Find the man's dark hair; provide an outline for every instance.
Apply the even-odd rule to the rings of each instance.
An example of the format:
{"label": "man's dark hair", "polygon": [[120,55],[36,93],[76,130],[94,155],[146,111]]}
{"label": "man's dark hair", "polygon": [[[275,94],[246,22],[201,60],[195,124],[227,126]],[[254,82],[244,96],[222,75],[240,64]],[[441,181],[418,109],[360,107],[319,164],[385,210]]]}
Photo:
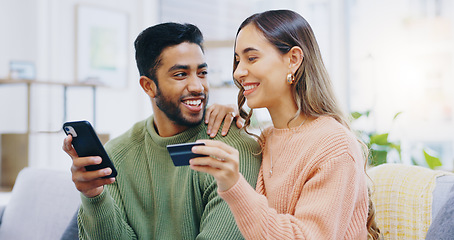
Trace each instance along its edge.
{"label": "man's dark hair", "polygon": [[153,80],[157,85],[156,72],[161,60],[161,54],[164,49],[168,47],[177,45],[186,42],[193,43],[199,45],[202,50],[203,36],[199,28],[191,24],[183,24],[168,22],[169,23],[164,23],[153,26],[146,29],[139,34],[134,43],[136,54],[136,61],[139,72],[141,76],[145,76]]}

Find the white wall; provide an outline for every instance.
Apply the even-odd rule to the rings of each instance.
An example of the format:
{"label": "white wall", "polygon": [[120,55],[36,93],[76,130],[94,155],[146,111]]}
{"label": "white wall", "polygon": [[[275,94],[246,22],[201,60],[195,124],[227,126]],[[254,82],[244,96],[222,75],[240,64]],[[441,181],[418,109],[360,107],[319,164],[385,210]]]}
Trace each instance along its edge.
{"label": "white wall", "polygon": [[[98,88],[96,98],[96,128],[98,132],[107,133],[114,137],[125,131],[135,122],[148,116],[152,113],[149,101],[138,85],[138,75],[134,59],[133,41],[141,30],[157,22],[157,0],[94,0],[90,1],[70,0],[0,0],[0,27],[1,31],[0,44],[0,78],[7,78],[9,71],[9,60],[23,60],[35,62],[38,81],[46,81],[70,83],[75,80],[75,13],[77,4],[86,4],[125,12],[129,18],[128,33],[128,66],[127,87],[122,89]],[[66,168],[70,165],[69,158],[60,150],[64,134],[60,129],[64,120],[63,107],[63,90],[62,86],[32,85],[31,92],[31,124],[30,157],[29,162],[30,166],[57,168]],[[26,88],[23,84],[2,84],[0,88],[0,133],[23,133],[27,131]],[[67,116],[66,120],[75,120],[82,119],[93,120],[92,107],[92,92],[90,88],[73,87],[68,90]],[[42,133],[43,131],[56,133]]]}
{"label": "white wall", "polygon": [[[165,18],[159,18],[160,0],[63,0],[0,0],[0,23],[1,35],[6,37],[0,37],[0,78],[5,78],[8,74],[8,64],[10,60],[25,60],[35,62],[37,70],[37,81],[48,81],[69,83],[74,82],[76,70],[75,66],[76,26],[76,6],[80,4],[91,5],[124,12],[129,15],[128,56],[128,86],[123,89],[98,88],[96,98],[96,128],[98,132],[107,133],[114,138],[129,128],[135,122],[145,118],[151,114],[150,102],[138,85],[138,75],[134,59],[133,41],[141,30]],[[64,135],[60,128],[65,120],[86,119],[93,122],[92,92],[90,88],[71,87],[67,92],[68,101],[66,119],[63,114],[63,88],[59,86],[33,85],[31,91],[31,117],[30,166],[66,168],[70,165],[69,158],[60,149]],[[238,25],[247,16],[258,11],[280,8],[292,8],[306,17],[313,27],[321,46],[328,69],[331,73],[337,90],[344,104],[346,95],[345,51],[337,46],[346,42],[344,28],[345,21],[341,5],[335,0],[313,0],[302,2],[291,0],[276,2],[271,0],[229,1],[217,0],[217,5],[225,7],[225,16],[231,20],[228,24]],[[26,133],[27,120],[26,103],[26,85],[0,85],[0,133]],[[211,88],[210,103],[236,103],[236,88]],[[210,64],[212,82],[217,79],[216,68],[225,63],[231,64],[231,53],[228,49],[227,60],[222,61],[223,57],[216,54],[214,64]],[[210,29],[204,29],[206,36],[213,35]],[[228,74],[222,78],[229,79],[231,70],[227,69]],[[205,14],[196,9],[195,14]],[[331,29],[340,29],[332,34]],[[207,58],[212,57],[207,50]],[[207,4],[200,0],[198,4]],[[193,22],[194,18],[185,21]]]}

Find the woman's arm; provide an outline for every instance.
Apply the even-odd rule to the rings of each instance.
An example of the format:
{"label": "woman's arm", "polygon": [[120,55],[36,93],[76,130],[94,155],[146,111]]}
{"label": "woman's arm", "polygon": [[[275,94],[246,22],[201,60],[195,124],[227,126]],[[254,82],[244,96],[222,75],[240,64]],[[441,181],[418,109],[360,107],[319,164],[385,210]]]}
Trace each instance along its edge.
{"label": "woman's arm", "polygon": [[205,154],[211,156],[196,158],[190,161],[192,169],[208,173],[216,177],[220,196],[227,202],[235,217],[236,222],[246,239],[339,239],[363,237],[366,232],[365,224],[367,216],[367,189],[365,184],[364,173],[361,167],[347,154],[331,158],[318,167],[314,168],[312,173],[295,173],[295,178],[303,184],[292,186],[282,186],[282,188],[293,188],[292,194],[288,196],[270,196],[276,201],[291,198],[295,206],[289,206],[288,212],[280,213],[275,209],[269,206],[269,201],[265,196],[258,193],[244,181],[238,171],[238,163],[237,154],[234,150],[222,143],[208,140],[202,140],[207,146],[198,146],[193,148],[193,153]]}

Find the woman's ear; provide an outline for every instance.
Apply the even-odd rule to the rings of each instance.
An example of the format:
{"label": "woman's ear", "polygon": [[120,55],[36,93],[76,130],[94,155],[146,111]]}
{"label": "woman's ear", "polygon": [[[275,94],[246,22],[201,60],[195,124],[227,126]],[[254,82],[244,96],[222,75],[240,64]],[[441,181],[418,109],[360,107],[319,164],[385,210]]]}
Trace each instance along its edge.
{"label": "woman's ear", "polygon": [[287,52],[290,61],[289,66],[289,67],[293,74],[294,74],[301,65],[303,61],[304,55],[303,51],[302,50],[299,46],[295,46],[293,47],[292,47],[288,53]]}
{"label": "woman's ear", "polygon": [[145,93],[151,97],[152,98],[154,98],[156,95],[157,91],[157,87],[155,82],[151,79],[145,76],[141,76],[139,80],[141,86]]}

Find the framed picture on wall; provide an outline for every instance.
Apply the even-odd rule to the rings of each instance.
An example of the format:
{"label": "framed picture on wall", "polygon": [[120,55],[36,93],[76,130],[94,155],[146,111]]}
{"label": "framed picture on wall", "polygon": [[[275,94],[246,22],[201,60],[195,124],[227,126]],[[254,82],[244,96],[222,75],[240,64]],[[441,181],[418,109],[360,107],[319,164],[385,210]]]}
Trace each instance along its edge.
{"label": "framed picture on wall", "polygon": [[104,85],[109,87],[120,88],[126,87],[127,81],[128,37],[128,17],[127,13],[116,10],[108,9],[87,5],[77,5],[76,10],[76,78],[79,83],[86,83]]}
{"label": "framed picture on wall", "polygon": [[27,61],[20,61],[12,60],[11,62],[10,60],[9,79],[14,79],[35,80],[36,76],[35,64],[33,62]]}

